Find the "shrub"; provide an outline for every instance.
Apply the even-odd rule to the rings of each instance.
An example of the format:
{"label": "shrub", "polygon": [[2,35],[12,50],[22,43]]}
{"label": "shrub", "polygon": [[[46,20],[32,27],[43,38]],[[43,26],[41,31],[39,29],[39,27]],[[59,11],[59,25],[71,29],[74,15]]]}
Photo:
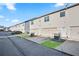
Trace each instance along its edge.
{"label": "shrub", "polygon": [[32,34],[31,32],[30,37],[34,37],[35,36],[33,32]]}
{"label": "shrub", "polygon": [[7,31],[11,32],[13,31],[9,30]]}
{"label": "shrub", "polygon": [[4,31],[4,29],[0,29],[0,31]]}
{"label": "shrub", "polygon": [[19,31],[14,31],[11,33],[12,35],[17,34],[21,34],[23,32]]}

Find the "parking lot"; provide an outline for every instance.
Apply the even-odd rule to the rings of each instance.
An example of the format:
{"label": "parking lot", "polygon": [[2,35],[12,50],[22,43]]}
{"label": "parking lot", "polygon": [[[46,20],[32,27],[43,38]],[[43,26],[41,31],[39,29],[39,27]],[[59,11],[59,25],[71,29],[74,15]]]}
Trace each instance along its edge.
{"label": "parking lot", "polygon": [[[21,37],[12,36],[14,37],[10,36],[12,37],[8,37],[12,34],[6,32],[2,32],[0,33],[1,37],[0,35],[0,55],[3,56],[70,56],[70,54],[64,53],[64,52],[53,49],[48,48],[40,45],[34,42],[20,38]],[[1,34],[2,34],[3,35],[1,35]],[[5,37],[4,38],[4,36],[5,36]]]}

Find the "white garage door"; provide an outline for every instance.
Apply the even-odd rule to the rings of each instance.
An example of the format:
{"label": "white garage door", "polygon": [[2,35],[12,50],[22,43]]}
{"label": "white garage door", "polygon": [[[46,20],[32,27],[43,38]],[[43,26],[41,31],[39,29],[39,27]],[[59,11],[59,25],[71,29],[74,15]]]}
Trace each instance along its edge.
{"label": "white garage door", "polygon": [[71,40],[78,41],[79,41],[79,27],[71,27],[71,32],[70,36]]}

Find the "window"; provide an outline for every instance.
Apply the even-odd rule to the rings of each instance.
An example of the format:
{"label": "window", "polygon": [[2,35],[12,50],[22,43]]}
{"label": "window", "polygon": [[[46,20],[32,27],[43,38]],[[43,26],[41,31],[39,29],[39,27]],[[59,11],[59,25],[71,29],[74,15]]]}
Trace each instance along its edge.
{"label": "window", "polygon": [[64,17],[65,15],[65,11],[61,12],[60,13],[60,17]]}
{"label": "window", "polygon": [[44,22],[48,22],[49,20],[49,16],[45,16],[44,18]]}
{"label": "window", "polygon": [[31,24],[34,24],[34,21],[32,19]]}

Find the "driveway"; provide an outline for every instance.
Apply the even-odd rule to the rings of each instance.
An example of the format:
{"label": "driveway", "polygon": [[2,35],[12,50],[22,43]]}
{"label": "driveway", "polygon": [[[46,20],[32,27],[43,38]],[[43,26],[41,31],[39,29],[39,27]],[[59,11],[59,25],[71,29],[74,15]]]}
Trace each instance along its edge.
{"label": "driveway", "polygon": [[63,44],[56,48],[58,50],[71,54],[77,56],[79,56],[79,41],[65,41]]}

